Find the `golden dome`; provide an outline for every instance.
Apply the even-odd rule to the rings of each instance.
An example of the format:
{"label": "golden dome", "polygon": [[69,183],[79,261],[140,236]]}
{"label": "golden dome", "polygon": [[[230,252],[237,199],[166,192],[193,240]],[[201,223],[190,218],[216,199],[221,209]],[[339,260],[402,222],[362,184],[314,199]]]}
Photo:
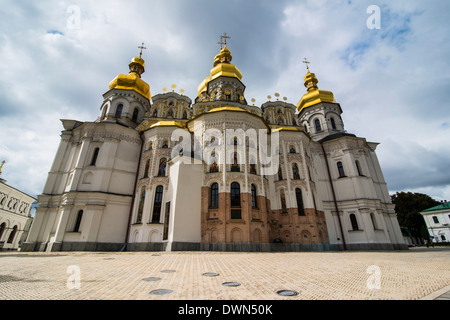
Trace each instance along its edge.
{"label": "golden dome", "polygon": [[303,96],[297,105],[298,113],[305,108],[309,107],[322,102],[332,103],[336,103],[333,93],[331,91],[319,90],[317,85],[318,81],[314,73],[311,73],[308,68],[308,72],[304,78],[304,84],[307,89],[308,93]]}
{"label": "golden dome", "polygon": [[111,81],[109,85],[109,89],[118,89],[133,90],[150,100],[151,99],[150,86],[146,82],[141,79],[141,75],[145,72],[145,61],[140,57],[134,57],[129,65],[130,73],[127,75],[121,74]]}
{"label": "golden dome", "polygon": [[201,96],[202,92],[206,91],[209,82],[221,76],[230,77],[234,77],[240,80],[242,79],[242,74],[238,68],[235,65],[231,64],[232,57],[231,55],[231,51],[225,46],[218,55],[215,56],[214,61],[213,69],[211,69],[210,76],[206,78],[198,87],[198,95]]}

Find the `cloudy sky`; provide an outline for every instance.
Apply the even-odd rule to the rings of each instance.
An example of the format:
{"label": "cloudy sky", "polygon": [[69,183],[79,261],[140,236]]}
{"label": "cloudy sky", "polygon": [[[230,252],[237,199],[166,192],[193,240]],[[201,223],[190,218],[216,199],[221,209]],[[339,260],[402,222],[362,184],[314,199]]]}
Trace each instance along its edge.
{"label": "cloudy sky", "polygon": [[[288,98],[288,102],[296,104],[305,92],[302,81],[306,71],[302,60],[306,56],[311,63],[310,67],[319,79],[319,88],[332,91],[342,108],[346,131],[379,143],[377,152],[390,192],[409,191],[426,193],[438,200],[450,199],[450,66],[450,29],[448,21],[449,0],[401,1],[312,0],[308,1],[218,0],[65,1],[2,0],[0,15],[0,161],[6,160],[2,176],[8,184],[35,196],[41,193],[58,146],[62,127],[60,119],[95,120],[98,116],[103,94],[107,91],[109,82],[119,74],[128,72],[129,59],[139,54],[138,45],[145,41],[146,72],[142,78],[150,84],[152,95],[162,93],[163,88],[174,84],[193,100],[199,84],[209,73],[215,56],[219,51],[219,36],[225,32],[231,36],[228,45],[234,62],[242,72],[248,102],[253,97],[259,106],[276,92]],[[379,8],[379,15],[371,9],[373,4]]]}

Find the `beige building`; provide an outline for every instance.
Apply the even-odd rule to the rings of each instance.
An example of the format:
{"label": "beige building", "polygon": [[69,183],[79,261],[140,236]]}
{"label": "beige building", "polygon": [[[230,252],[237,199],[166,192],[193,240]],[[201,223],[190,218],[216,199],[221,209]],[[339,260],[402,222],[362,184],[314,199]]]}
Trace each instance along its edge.
{"label": "beige building", "polygon": [[61,142],[38,205],[35,218],[24,249],[32,251],[87,250],[207,250],[260,251],[284,250],[406,249],[375,151],[377,144],[346,132],[341,116],[343,110],[330,91],[319,90],[317,77],[308,70],[304,80],[307,91],[296,105],[283,101],[269,101],[260,106],[250,105],[246,99],[242,72],[233,64],[230,50],[225,46],[215,58],[210,73],[199,86],[194,102],[188,97],[173,91],[151,96],[149,85],[141,79],[146,64],[141,56],[132,59],[129,75],[120,75],[112,81],[101,105],[99,118],[91,123],[64,119]]}
{"label": "beige building", "polygon": [[446,201],[439,205],[422,211],[420,213],[423,217],[427,227],[430,238],[433,243],[444,243],[449,242],[450,238],[450,203]]}
{"label": "beige building", "polygon": [[32,221],[31,213],[32,205],[36,200],[36,199],[6,184],[6,180],[0,178],[0,250],[17,250],[25,240]]}

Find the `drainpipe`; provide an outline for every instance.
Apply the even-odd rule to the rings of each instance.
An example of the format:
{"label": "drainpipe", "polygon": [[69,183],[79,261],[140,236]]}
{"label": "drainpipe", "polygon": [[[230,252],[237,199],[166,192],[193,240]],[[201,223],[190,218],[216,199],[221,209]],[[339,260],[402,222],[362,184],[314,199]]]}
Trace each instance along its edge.
{"label": "drainpipe", "polygon": [[125,251],[126,248],[128,243],[128,239],[130,231],[131,225],[131,220],[133,211],[136,192],[137,182],[138,184],[139,171],[144,145],[143,132],[139,132],[139,136],[141,140],[141,148],[139,156],[137,172],[136,171],[135,181],[130,209],[127,228],[125,240],[125,244],[124,245],[120,251]]}
{"label": "drainpipe", "polygon": [[332,180],[328,161],[326,153],[322,142],[320,142],[324,156],[326,164],[329,179],[335,207],[337,214],[340,230],[343,243],[344,250],[347,250],[347,248],[344,236],[341,219],[340,217],[338,205],[336,199],[336,197]]}

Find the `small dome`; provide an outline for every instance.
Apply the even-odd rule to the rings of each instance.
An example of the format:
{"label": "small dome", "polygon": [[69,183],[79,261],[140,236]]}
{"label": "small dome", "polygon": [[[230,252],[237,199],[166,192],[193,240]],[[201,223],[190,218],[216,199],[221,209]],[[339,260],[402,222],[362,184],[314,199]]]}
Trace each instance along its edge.
{"label": "small dome", "polygon": [[311,73],[308,68],[308,72],[304,78],[304,85],[307,89],[308,93],[303,96],[297,105],[298,113],[305,108],[324,102],[329,103],[336,103],[333,93],[331,91],[319,90],[317,85],[318,81],[314,73]]}
{"label": "small dome", "polygon": [[114,80],[110,82],[109,86],[110,90],[113,89],[118,89],[133,90],[150,100],[151,99],[150,86],[146,82],[141,79],[141,74],[145,72],[145,61],[140,57],[134,57],[129,65],[130,71],[128,75],[121,74],[117,76]]}
{"label": "small dome", "polygon": [[145,62],[142,58],[138,57],[134,57],[131,61],[131,63],[137,63],[141,65],[143,67],[145,67]]}

